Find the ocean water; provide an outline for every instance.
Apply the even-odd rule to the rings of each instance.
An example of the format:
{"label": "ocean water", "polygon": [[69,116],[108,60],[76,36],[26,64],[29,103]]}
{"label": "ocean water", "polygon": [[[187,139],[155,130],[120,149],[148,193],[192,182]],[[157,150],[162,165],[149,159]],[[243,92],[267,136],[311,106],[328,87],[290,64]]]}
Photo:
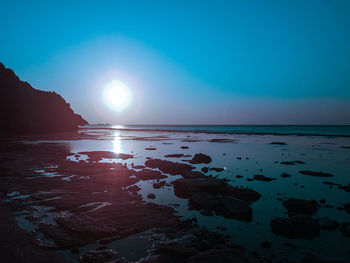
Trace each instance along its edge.
{"label": "ocean water", "polygon": [[350,137],[350,125],[87,125],[82,128],[90,128],[97,129],[101,128],[106,129],[106,128],[118,130],[133,130],[156,131],[192,132],[205,133],[213,133],[236,134],[251,134],[262,135],[266,134],[273,135],[295,135],[318,136],[329,136]]}

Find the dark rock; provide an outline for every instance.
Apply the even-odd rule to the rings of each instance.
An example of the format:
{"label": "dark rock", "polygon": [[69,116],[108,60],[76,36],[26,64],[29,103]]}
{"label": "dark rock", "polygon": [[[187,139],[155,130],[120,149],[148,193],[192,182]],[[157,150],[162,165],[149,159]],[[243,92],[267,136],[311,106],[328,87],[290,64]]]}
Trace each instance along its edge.
{"label": "dark rock", "polygon": [[215,214],[209,210],[203,210],[199,213],[205,216],[212,216]]}
{"label": "dark rock", "polygon": [[244,262],[249,263],[258,263],[257,259],[253,256],[248,255],[245,251],[237,248],[225,247],[221,248],[212,248],[199,253],[191,257],[187,258],[186,262],[189,263],[218,263],[216,262],[225,263],[233,263],[231,262],[242,263]]}
{"label": "dark rock", "polygon": [[283,206],[287,209],[289,214],[298,214],[313,215],[317,213],[318,209],[318,205],[317,201],[313,200],[307,200],[291,198],[283,202]]}
{"label": "dark rock", "polygon": [[345,186],[347,185],[343,186],[338,186],[338,188],[347,192],[350,192],[350,183],[349,185]]}
{"label": "dark rock", "polygon": [[263,175],[259,174],[253,176],[253,180],[264,181],[269,181],[276,180],[275,178],[267,177]]}
{"label": "dark rock", "polygon": [[146,147],[145,150],[157,150],[157,148],[153,147]]}
{"label": "dark rock", "polygon": [[303,171],[299,171],[299,173],[306,175],[318,177],[333,177],[334,175],[328,173],[318,172],[311,171],[301,170]]}
{"label": "dark rock", "polygon": [[210,170],[209,169],[208,167],[205,167],[201,168],[201,171],[205,173],[206,173]]}
{"label": "dark rock", "polygon": [[195,164],[200,164],[202,163],[209,164],[212,160],[210,156],[200,153],[199,154],[195,154],[193,158],[190,162],[190,163]]}
{"label": "dark rock", "polygon": [[239,219],[245,220],[249,220],[250,221],[252,217],[252,210],[248,203],[246,202],[233,197],[227,196],[229,197],[224,197],[222,198],[222,202],[224,210],[223,212],[224,216],[229,217],[233,217]]}
{"label": "dark rock", "polygon": [[109,249],[104,249],[106,250],[102,250],[90,251],[80,257],[79,260],[80,262],[89,263],[103,263],[117,255],[117,253],[115,250]]}
{"label": "dark rock", "polygon": [[284,236],[290,238],[299,238],[312,239],[319,236],[320,232],[320,227],[319,223],[310,216],[302,215],[295,215],[297,216],[292,216],[288,218],[283,218],[279,217],[275,219],[271,220],[271,226],[272,232],[278,235]]}
{"label": "dark rock", "polygon": [[280,177],[284,178],[291,177],[291,175],[286,173],[284,173],[280,175],[282,176]]}
{"label": "dark rock", "polygon": [[153,188],[158,189],[159,189],[164,186],[166,185],[166,181],[161,181],[158,183],[153,183]]}
{"label": "dark rock", "polygon": [[136,172],[134,174],[138,179],[143,180],[147,180],[162,179],[167,178],[167,176],[158,171],[154,170],[147,169],[143,169],[143,170]]}
{"label": "dark rock", "polygon": [[150,168],[156,168],[165,173],[173,175],[181,175],[187,172],[191,171],[196,167],[191,166],[191,165],[164,160],[158,159],[150,159],[145,162],[146,166]]}
{"label": "dark rock", "polygon": [[269,144],[278,145],[288,145],[284,142],[272,142]]}
{"label": "dark rock", "polygon": [[211,194],[205,193],[203,193],[199,192],[201,193],[196,193],[191,196],[189,201],[192,208],[202,209],[206,209],[213,210],[220,206],[221,206],[221,200],[216,196]]}
{"label": "dark rock", "polygon": [[184,156],[184,154],[167,154],[169,155],[165,155],[164,157],[173,158],[180,158]]}
{"label": "dark rock", "polygon": [[337,221],[325,219],[321,219],[320,221],[319,219],[320,228],[323,230],[329,231],[333,231],[337,229],[339,225],[339,223]]}
{"label": "dark rock", "polygon": [[302,258],[300,262],[301,263],[346,263],[345,261],[339,260],[324,260],[318,259],[315,255],[311,254],[305,254]]}
{"label": "dark rock", "polygon": [[348,213],[350,214],[350,203],[346,203],[344,206],[344,210]]}
{"label": "dark rock", "polygon": [[69,104],[61,96],[54,92],[41,91],[33,88],[28,82],[24,82],[19,79],[12,70],[7,68],[0,62],[0,114],[1,126],[0,133],[5,135],[26,134],[40,134],[53,132],[72,131],[76,131],[79,125],[89,124],[79,115],[74,113]]}
{"label": "dark rock", "polygon": [[339,229],[346,237],[350,237],[350,222],[348,222],[340,224]]}
{"label": "dark rock", "polygon": [[114,159],[120,159],[125,160],[129,159],[134,158],[134,156],[130,154],[117,153],[109,151],[90,151],[88,152],[79,152],[79,154],[83,154],[88,156],[88,161],[97,161],[95,162],[102,160],[103,158]]}
{"label": "dark rock", "polygon": [[261,244],[262,247],[266,249],[269,248],[271,248],[271,243],[268,241],[263,241]]}
{"label": "dark rock", "polygon": [[186,146],[182,146],[179,148],[184,149],[188,149],[190,147]]}
{"label": "dark rock", "polygon": [[151,193],[147,195],[147,198],[151,199],[155,199],[156,198],[155,194]]}
{"label": "dark rock", "polygon": [[200,178],[205,176],[201,173],[202,172],[197,171],[187,171],[185,172],[181,175],[185,178]]}

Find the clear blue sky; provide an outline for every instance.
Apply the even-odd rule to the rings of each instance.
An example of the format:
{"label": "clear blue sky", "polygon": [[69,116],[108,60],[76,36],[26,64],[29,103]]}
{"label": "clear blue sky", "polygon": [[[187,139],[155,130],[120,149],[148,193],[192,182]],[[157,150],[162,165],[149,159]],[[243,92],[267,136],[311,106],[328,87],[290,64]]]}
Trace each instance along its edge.
{"label": "clear blue sky", "polygon": [[[37,89],[53,90],[59,93],[71,104],[72,108],[91,122],[155,124],[350,124],[350,0],[311,1],[263,1],[259,0],[223,1],[163,1],[134,0],[118,1],[28,1],[0,0],[0,61]],[[113,112],[104,104],[101,96],[103,87],[114,78],[126,82],[133,94],[133,99],[128,108],[121,112]]]}

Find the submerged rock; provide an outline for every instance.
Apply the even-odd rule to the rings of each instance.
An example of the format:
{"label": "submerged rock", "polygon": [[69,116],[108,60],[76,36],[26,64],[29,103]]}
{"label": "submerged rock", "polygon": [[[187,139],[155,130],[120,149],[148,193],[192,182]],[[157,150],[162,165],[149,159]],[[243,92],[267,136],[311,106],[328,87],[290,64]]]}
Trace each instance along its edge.
{"label": "submerged rock", "polygon": [[291,175],[286,173],[282,173],[281,176],[282,178],[286,178],[291,177]]}
{"label": "submerged rock", "polygon": [[245,219],[250,221],[252,217],[252,209],[247,202],[241,200],[233,197],[227,196],[222,198],[222,202],[224,210],[221,212],[227,217],[235,217],[241,219]]}
{"label": "submerged rock", "polygon": [[318,177],[333,177],[334,175],[328,173],[320,172],[311,171],[301,170],[303,171],[299,171],[299,173],[306,175]]}
{"label": "submerged rock", "polygon": [[339,223],[337,221],[325,219],[322,219],[319,221],[320,227],[323,230],[329,231],[333,231],[337,229],[339,225]]}
{"label": "submerged rock", "polygon": [[340,224],[339,230],[347,237],[350,237],[350,222],[348,222]]}
{"label": "submerged rock", "polygon": [[317,201],[313,200],[305,200],[301,199],[289,198],[289,199],[283,202],[283,206],[287,209],[289,214],[293,215],[294,214],[298,214],[313,215],[317,213],[318,209],[318,205]]}
{"label": "submerged rock", "polygon": [[171,158],[180,158],[184,156],[184,154],[167,154],[169,155],[165,155],[164,157]]}
{"label": "submerged rock", "polygon": [[348,185],[342,186],[338,186],[338,188],[347,192],[350,192],[350,184]]}
{"label": "submerged rock", "polygon": [[115,250],[109,249],[104,249],[102,250],[88,251],[86,254],[82,255],[79,259],[80,262],[87,263],[103,263],[111,259],[117,255],[117,253]]}
{"label": "submerged rock", "polygon": [[268,177],[260,174],[259,174],[253,176],[253,180],[264,181],[272,181],[277,179],[275,178]]}
{"label": "submerged rock", "polygon": [[290,238],[299,238],[312,239],[319,236],[320,232],[320,226],[318,222],[310,216],[304,215],[295,215],[297,216],[292,216],[288,218],[283,218],[279,217],[275,219],[271,220],[271,229],[275,234],[283,236]]}

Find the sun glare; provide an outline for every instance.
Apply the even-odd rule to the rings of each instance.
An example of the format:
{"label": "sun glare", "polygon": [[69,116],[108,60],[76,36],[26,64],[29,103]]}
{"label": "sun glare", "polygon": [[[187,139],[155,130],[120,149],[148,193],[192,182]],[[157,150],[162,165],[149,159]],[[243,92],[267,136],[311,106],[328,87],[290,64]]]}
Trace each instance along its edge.
{"label": "sun glare", "polygon": [[127,85],[122,82],[118,80],[114,80],[105,86],[103,93],[103,97],[104,101],[108,107],[116,111],[121,111],[126,108],[129,104],[131,100],[131,93]]}

